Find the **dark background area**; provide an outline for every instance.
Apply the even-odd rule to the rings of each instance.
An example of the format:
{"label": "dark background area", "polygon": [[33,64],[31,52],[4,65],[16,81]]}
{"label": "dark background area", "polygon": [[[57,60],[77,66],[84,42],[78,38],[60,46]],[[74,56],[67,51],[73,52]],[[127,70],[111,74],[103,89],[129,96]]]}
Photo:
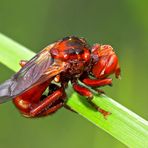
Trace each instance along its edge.
{"label": "dark background area", "polygon": [[[144,118],[148,120],[147,105],[147,93],[148,89],[147,85],[148,81],[147,77],[148,69],[148,26],[147,9],[148,1],[128,0],[123,1],[121,0],[74,0],[76,1],[68,0],[32,0],[28,1],[16,0],[10,1],[4,0],[0,0],[0,31],[35,52],[39,52],[42,48],[56,40],[60,39],[66,36],[73,35],[86,38],[90,45],[96,43],[105,44],[109,44],[113,46],[119,56],[122,73],[122,79],[119,81],[114,79],[112,88],[108,87],[104,88],[106,94]],[[0,147],[7,148],[47,148],[45,147],[54,148],[99,148],[109,147],[114,148],[125,148],[125,146],[109,135],[100,129],[99,129],[82,117],[67,110],[62,109],[52,116],[35,120],[23,118],[12,104],[10,101],[8,103],[0,105]],[[0,65],[0,83],[9,78],[14,72],[9,70],[8,68],[1,64]]]}

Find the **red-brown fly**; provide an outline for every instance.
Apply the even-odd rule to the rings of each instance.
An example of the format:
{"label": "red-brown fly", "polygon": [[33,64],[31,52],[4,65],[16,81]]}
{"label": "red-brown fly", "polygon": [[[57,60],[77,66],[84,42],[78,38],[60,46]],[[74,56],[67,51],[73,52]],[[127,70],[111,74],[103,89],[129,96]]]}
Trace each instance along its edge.
{"label": "red-brown fly", "polygon": [[[72,36],[70,36],[56,42],[46,47],[29,61],[20,61],[21,69],[7,81],[0,85],[0,103],[2,103],[12,99],[15,105],[24,116],[29,117],[40,117],[52,114],[53,113],[63,106],[65,106],[65,101],[66,97],[65,88],[67,88],[69,82],[71,82],[74,90],[78,93],[86,97],[91,104],[106,117],[109,113],[101,109],[91,102],[93,95],[91,91],[87,88],[79,84],[79,80],[80,81],[93,89],[103,86],[112,84],[112,79],[108,77],[112,74],[115,74],[116,78],[120,78],[120,68],[117,56],[110,45],[103,45],[95,44],[91,48],[83,38],[79,38]],[[43,94],[48,87],[48,94],[46,95]]]}

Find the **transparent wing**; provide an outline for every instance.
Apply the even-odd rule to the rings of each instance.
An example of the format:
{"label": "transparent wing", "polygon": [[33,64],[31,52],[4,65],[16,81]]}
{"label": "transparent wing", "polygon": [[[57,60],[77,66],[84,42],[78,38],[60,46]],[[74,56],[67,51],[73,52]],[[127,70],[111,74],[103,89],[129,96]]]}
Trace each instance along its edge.
{"label": "transparent wing", "polygon": [[6,81],[2,84],[0,86],[0,103],[2,103],[14,98],[15,98],[15,96],[19,95],[25,91],[36,85],[40,84],[46,81],[60,73],[66,69],[66,65],[68,64],[59,60],[55,59],[52,58],[49,51],[54,46],[48,46],[29,61],[26,64],[23,68],[21,68],[19,72],[12,76],[12,78]]}

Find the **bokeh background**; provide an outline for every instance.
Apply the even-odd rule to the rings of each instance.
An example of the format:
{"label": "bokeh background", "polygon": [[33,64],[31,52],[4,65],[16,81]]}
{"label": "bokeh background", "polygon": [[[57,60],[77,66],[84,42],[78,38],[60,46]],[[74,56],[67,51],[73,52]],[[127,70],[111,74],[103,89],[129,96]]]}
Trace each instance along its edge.
{"label": "bokeh background", "polygon": [[[23,45],[36,52],[40,51],[43,47],[52,42],[68,35],[74,35],[86,38],[91,45],[97,42],[101,44],[111,44],[115,49],[119,57],[122,70],[122,80],[119,81],[114,79],[114,84],[112,88],[108,87],[104,88],[108,96],[113,98],[122,104],[146,119],[148,119],[148,112],[147,108],[148,96],[148,34],[148,8],[147,10],[148,2],[145,0],[123,0],[58,0],[16,0],[10,1],[4,0],[0,0],[0,31]],[[70,148],[102,148],[106,147],[117,148],[126,148],[124,145],[100,129],[99,129],[82,117],[65,109],[61,109],[54,115],[44,118],[34,120],[23,118],[10,101],[8,103],[0,105],[0,148]],[[1,64],[0,65],[0,83],[9,78],[14,72],[9,70],[8,68]]]}

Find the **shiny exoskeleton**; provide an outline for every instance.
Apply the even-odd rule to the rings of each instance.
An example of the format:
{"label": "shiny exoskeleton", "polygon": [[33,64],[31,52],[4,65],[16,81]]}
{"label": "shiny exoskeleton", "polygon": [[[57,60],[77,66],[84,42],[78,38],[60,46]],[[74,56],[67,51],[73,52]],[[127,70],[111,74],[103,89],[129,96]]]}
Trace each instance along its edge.
{"label": "shiny exoskeleton", "polygon": [[[120,78],[120,69],[117,56],[110,45],[103,45],[95,44],[91,48],[83,38],[78,38],[74,36],[70,36],[51,44],[45,48],[29,61],[21,60],[20,64],[22,67],[19,72],[12,76],[12,78],[6,81],[0,85],[0,102],[2,103],[10,99],[13,99],[14,104],[20,111],[24,116],[29,117],[40,117],[48,115],[53,113],[63,106],[65,106],[65,101],[66,97],[65,88],[67,88],[69,82],[71,82],[74,90],[80,94],[86,97],[89,102],[100,112],[105,116],[109,114],[109,112],[103,110],[92,103],[93,95],[91,91],[87,88],[79,84],[79,80],[86,85],[92,87],[90,88],[95,89],[98,87],[112,84],[112,79],[108,78],[111,74],[115,73],[116,78]],[[43,94],[48,87],[48,95]]]}

